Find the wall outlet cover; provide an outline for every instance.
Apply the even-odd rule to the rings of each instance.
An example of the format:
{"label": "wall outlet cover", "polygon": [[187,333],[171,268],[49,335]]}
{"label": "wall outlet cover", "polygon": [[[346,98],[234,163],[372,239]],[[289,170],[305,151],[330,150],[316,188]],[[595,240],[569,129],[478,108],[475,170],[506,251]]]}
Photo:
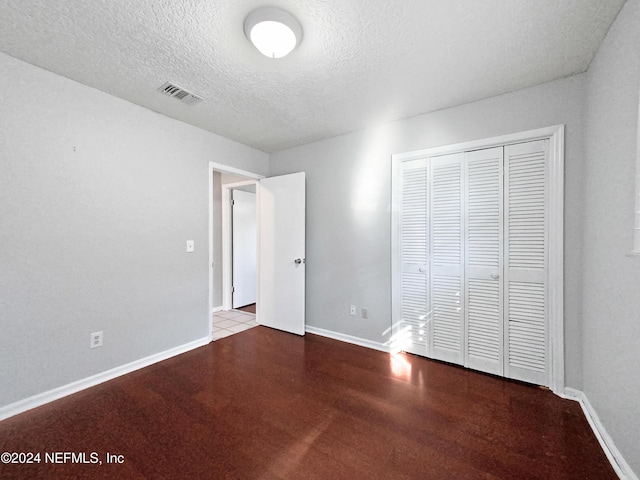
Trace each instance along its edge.
{"label": "wall outlet cover", "polygon": [[90,334],[90,347],[91,349],[103,346],[103,331],[98,331],[100,332],[94,332]]}

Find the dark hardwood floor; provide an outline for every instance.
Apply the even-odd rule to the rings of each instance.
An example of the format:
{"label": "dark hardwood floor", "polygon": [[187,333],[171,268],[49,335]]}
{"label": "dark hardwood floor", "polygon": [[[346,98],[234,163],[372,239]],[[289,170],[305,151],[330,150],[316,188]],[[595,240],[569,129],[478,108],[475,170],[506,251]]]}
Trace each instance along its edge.
{"label": "dark hardwood floor", "polygon": [[[41,452],[41,464],[0,464],[0,479],[112,478],[117,479],[466,479],[617,479],[577,403],[558,398],[549,391],[409,355],[391,355],[313,335],[299,337],[262,327],[256,327],[182,355],[0,422],[0,452]],[[103,464],[45,463],[45,452],[85,452],[89,462],[94,451]],[[124,463],[106,464],[106,453],[122,456]]]}
{"label": "dark hardwood floor", "polygon": [[254,303],[249,305],[247,305],[236,309],[241,311],[255,314],[256,312],[256,304]]}

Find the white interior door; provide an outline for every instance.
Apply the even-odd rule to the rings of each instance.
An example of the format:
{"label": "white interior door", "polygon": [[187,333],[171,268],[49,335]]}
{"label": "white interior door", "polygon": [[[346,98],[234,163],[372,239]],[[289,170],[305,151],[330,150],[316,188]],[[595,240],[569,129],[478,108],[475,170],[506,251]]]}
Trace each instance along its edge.
{"label": "white interior door", "polygon": [[256,264],[257,260],[256,201],[256,194],[234,189],[232,195],[232,307],[237,308],[256,303],[256,279],[257,271]]}
{"label": "white interior door", "polygon": [[306,204],[305,187],[305,172],[263,179],[257,184],[258,226],[258,285],[257,322],[262,325],[304,336],[305,330],[305,209]]}

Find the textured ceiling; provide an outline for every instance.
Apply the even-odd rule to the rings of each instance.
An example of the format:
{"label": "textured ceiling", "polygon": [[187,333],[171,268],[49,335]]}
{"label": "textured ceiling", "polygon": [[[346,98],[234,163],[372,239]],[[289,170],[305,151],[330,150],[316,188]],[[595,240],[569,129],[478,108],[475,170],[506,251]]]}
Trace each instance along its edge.
{"label": "textured ceiling", "polygon": [[[243,20],[250,11],[265,4],[263,0],[1,0],[0,5],[0,50],[17,58],[159,112],[270,153],[309,142],[522,88],[585,71],[624,0],[273,0],[267,3],[287,10],[298,18],[304,30],[303,42],[290,56],[277,60],[262,57],[243,36]],[[190,107],[155,91],[167,79],[203,97],[205,101]]]}

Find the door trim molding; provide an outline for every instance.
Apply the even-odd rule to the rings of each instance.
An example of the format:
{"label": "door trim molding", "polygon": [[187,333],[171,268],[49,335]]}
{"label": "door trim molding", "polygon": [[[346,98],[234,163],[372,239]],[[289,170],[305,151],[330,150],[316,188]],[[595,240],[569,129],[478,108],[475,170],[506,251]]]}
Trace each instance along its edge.
{"label": "door trim molding", "polygon": [[441,155],[495,147],[538,140],[549,140],[549,178],[548,182],[549,194],[549,263],[548,267],[549,297],[549,351],[550,359],[549,386],[554,393],[561,396],[565,388],[563,293],[564,199],[564,125],[556,125],[548,127],[489,138],[396,154],[392,155],[391,237],[392,273],[392,324],[393,332],[400,315],[400,276],[398,233],[398,222],[400,166],[402,162]]}

